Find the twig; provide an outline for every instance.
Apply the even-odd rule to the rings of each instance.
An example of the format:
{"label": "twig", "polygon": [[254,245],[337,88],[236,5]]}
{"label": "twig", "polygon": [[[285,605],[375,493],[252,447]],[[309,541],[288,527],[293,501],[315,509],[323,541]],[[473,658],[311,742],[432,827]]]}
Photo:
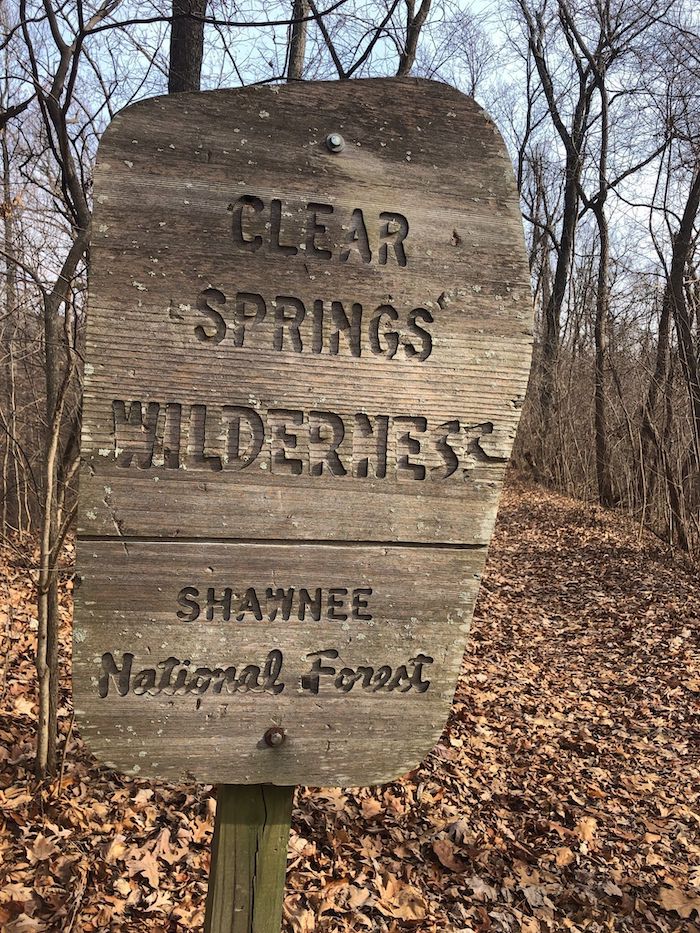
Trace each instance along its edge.
{"label": "twig", "polygon": [[311,10],[324,39],[326,45],[333,60],[340,79],[345,80],[348,76],[345,71],[337,53],[329,32],[322,17],[323,14],[319,12],[314,0],[309,0],[309,6]]}
{"label": "twig", "polygon": [[63,780],[66,762],[68,746],[72,736],[75,716],[75,711],[73,710],[71,714],[68,731],[63,748],[58,782],[55,796],[59,797],[61,793],[62,782]]}
{"label": "twig", "polygon": [[87,887],[88,879],[88,873],[86,873],[84,877],[79,881],[75,895],[75,905],[70,920],[64,929],[64,933],[72,933],[73,928],[74,928]]}
{"label": "twig", "polygon": [[[7,673],[10,657],[9,643],[7,649],[3,651],[2,664],[0,668],[0,700],[4,698],[6,686]],[[9,606],[5,625],[4,640],[8,640],[10,630],[13,619],[13,611],[11,606]]]}

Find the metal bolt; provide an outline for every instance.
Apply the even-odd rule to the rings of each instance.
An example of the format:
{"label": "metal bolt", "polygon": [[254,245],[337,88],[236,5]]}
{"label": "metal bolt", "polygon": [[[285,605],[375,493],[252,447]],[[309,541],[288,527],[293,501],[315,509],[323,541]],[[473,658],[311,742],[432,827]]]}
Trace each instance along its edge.
{"label": "metal bolt", "polygon": [[344,138],[338,133],[331,133],[326,138],[326,145],[329,151],[333,153],[338,153],[344,150],[345,146]]}
{"label": "metal bolt", "polygon": [[271,748],[276,748],[281,746],[286,740],[286,731],[280,727],[276,726],[267,730],[264,735],[263,739],[267,746]]}

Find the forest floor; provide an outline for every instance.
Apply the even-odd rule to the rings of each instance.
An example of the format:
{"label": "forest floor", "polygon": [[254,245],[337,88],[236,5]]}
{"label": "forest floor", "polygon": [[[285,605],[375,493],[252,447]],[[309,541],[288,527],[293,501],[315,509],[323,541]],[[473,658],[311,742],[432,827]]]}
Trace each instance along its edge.
{"label": "forest floor", "polygon": [[[285,933],[340,933],[344,931],[478,933],[505,931],[700,931],[699,734],[690,717],[700,694],[697,644],[700,597],[698,574],[623,517],[515,482],[505,493],[453,712],[441,742],[419,770],[381,789],[297,791],[288,861]],[[96,765],[72,730],[67,664],[60,714],[64,755],[62,780],[38,787],[30,777],[36,719],[32,659],[36,624],[28,566],[32,555],[6,549],[0,552],[0,860],[0,929],[7,933],[117,931],[195,931],[201,928],[214,804],[212,788],[129,780]],[[65,620],[64,657],[69,657],[70,575],[66,574],[62,603]]]}

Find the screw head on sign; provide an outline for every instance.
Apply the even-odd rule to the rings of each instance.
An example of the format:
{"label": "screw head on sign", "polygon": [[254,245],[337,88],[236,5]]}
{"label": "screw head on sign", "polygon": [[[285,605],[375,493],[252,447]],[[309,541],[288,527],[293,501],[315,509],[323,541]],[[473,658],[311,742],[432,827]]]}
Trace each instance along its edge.
{"label": "screw head on sign", "polygon": [[285,730],[277,726],[269,729],[264,734],[263,739],[266,745],[271,748],[276,748],[281,746],[286,740],[286,734]]}
{"label": "screw head on sign", "polygon": [[326,145],[329,151],[333,153],[340,153],[345,147],[345,139],[338,133],[330,133],[326,138]]}

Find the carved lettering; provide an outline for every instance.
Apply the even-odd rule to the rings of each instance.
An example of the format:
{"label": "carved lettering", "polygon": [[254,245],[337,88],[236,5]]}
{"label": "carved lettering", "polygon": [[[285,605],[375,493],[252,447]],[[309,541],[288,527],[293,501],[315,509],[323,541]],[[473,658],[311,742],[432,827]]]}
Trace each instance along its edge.
{"label": "carved lettering", "polygon": [[353,255],[357,255],[362,262],[369,264],[372,259],[372,252],[370,247],[368,234],[364,219],[363,212],[359,209],[353,210],[349,228],[349,235],[345,246],[341,249],[340,256],[340,261],[344,263],[349,261]]}
{"label": "carved lettering", "polygon": [[423,678],[424,668],[435,661],[433,657],[420,653],[409,660],[408,665],[400,665],[394,669],[389,664],[377,667],[364,665],[353,668],[345,666],[338,669],[334,663],[339,657],[338,649],[326,649],[307,654],[307,658],[311,661],[310,670],[301,677],[301,690],[317,695],[332,688],[342,693],[349,693],[356,685],[362,690],[375,693],[381,691],[407,693],[412,690],[418,693],[424,693],[430,688],[430,681]]}
{"label": "carved lettering", "polygon": [[309,471],[311,476],[321,476],[324,472],[336,476],[345,476],[347,471],[341,461],[337,451],[344,439],[345,430],[342,418],[337,414],[330,412],[310,412],[309,417]]}
{"label": "carved lettering", "polygon": [[233,618],[238,622],[255,620],[272,622],[279,617],[285,622],[294,616],[303,622],[308,614],[314,622],[324,617],[330,621],[343,621],[350,617],[354,620],[372,621],[373,617],[369,607],[369,600],[373,592],[371,587],[333,587],[326,590],[322,588],[268,587],[264,588],[227,586],[218,588],[209,586],[196,586],[191,584],[181,588],[176,597],[177,606],[176,617],[183,622],[192,623],[198,620],[230,622]]}
{"label": "carved lettering", "polygon": [[233,212],[232,229],[233,240],[239,248],[255,252],[263,245],[263,239],[261,235],[256,233],[251,237],[247,231],[253,215],[263,213],[265,205],[261,199],[252,195],[243,195],[229,209]]}
{"label": "carved lettering", "polygon": [[156,402],[149,402],[144,407],[140,401],[130,402],[128,409],[125,401],[115,400],[112,405],[114,424],[114,443],[116,466],[127,468],[133,461],[138,468],[144,470],[152,467],[158,418],[161,406]]}
{"label": "carved lettering", "polygon": [[500,464],[506,461],[497,448],[494,423],[463,424],[456,418],[435,423],[421,415],[356,414],[343,416],[337,412],[274,408],[263,412],[244,405],[186,406],[172,402],[113,401],[114,422],[114,461],[120,468],[155,469],[183,469],[215,472],[262,468],[278,475],[411,481],[469,480],[478,464]]}
{"label": "carved lettering", "polygon": [[222,413],[224,422],[226,426],[226,445],[223,456],[223,461],[226,469],[241,469],[253,462],[261,451],[265,435],[264,425],[258,413],[253,409],[243,406],[232,405],[223,407]]}
{"label": "carved lettering", "polygon": [[271,427],[270,437],[272,473],[299,475],[303,472],[303,462],[300,458],[287,456],[287,451],[297,449],[298,439],[293,427],[303,425],[304,420],[302,411],[282,409],[271,409],[268,414]]}
{"label": "carved lettering", "polygon": [[270,234],[269,249],[270,253],[285,256],[295,256],[298,251],[297,247],[292,243],[285,244],[281,242],[282,226],[282,202],[278,199],[272,199],[270,203]]}
{"label": "carved lettering", "polygon": [[[247,693],[277,696],[288,686],[282,678],[284,659],[282,651],[275,649],[269,651],[263,663],[203,665],[194,666],[191,661],[170,657],[153,665],[134,670],[134,655],[126,651],[121,657],[121,667],[110,651],[101,657],[101,672],[98,682],[98,694],[103,700],[115,694],[122,697],[132,694],[139,697],[165,696],[178,697]],[[307,671],[299,675],[296,686],[300,691],[317,695],[331,693],[349,694],[354,689],[371,693],[387,692],[424,694],[430,687],[431,681],[425,678],[425,668],[435,661],[430,655],[418,653],[405,664],[393,665],[362,664],[355,667],[337,665],[340,655],[337,649],[329,648],[307,653],[306,658],[309,663]]]}
{"label": "carved lettering", "polygon": [[[191,661],[172,657],[155,665],[134,671],[133,667],[134,655],[128,652],[123,654],[120,667],[111,652],[106,652],[101,659],[101,672],[98,682],[98,693],[101,698],[107,698],[110,694],[110,687],[114,686],[117,694],[123,697],[132,692],[135,696],[153,696],[163,693],[171,696],[202,695],[210,691],[215,694],[220,694],[224,688],[227,693],[250,692],[277,695],[285,689],[285,685],[280,679],[284,661],[281,650],[273,649],[268,654],[262,666],[251,663],[239,668],[234,665],[209,667],[200,665],[193,670]],[[164,671],[158,679],[159,670]]]}
{"label": "carved lettering", "polygon": [[275,327],[273,348],[278,351],[289,348],[285,346],[284,334],[285,328],[288,329],[291,349],[297,352],[301,352],[303,348],[302,339],[300,335],[300,326],[306,315],[305,305],[298,299],[291,296],[278,296],[275,300]]}
{"label": "carved lettering", "polygon": [[[235,299],[235,324],[233,336],[235,347],[243,347],[245,342],[246,327],[250,324],[259,324],[265,319],[267,311],[266,303],[261,294],[249,292],[237,292]],[[223,324],[225,333],[226,324],[224,320]],[[217,291],[210,289],[206,291]]]}
{"label": "carved lettering", "polygon": [[223,307],[226,302],[226,297],[223,292],[215,288],[207,288],[197,296],[196,308],[207,320],[209,328],[197,323],[194,329],[195,336],[199,342],[218,344],[224,339],[226,332],[226,322],[217,306]]}
{"label": "carved lettering", "polygon": [[114,684],[120,696],[124,696],[128,693],[130,686],[131,672],[134,656],[130,653],[124,653],[122,657],[121,668],[117,666],[112,653],[104,653],[101,660],[102,667],[98,685],[99,696],[104,698],[109,694],[110,682]]}
{"label": "carved lettering", "polygon": [[233,347],[361,358],[368,353],[386,359],[424,361],[432,354],[433,338],[428,326],[434,323],[433,315],[428,309],[421,307],[400,311],[390,303],[367,307],[356,301],[318,298],[307,304],[294,295],[278,295],[267,298],[259,292],[237,291],[230,300],[221,289],[210,287],[200,292],[195,301],[195,309],[205,320],[194,325],[193,332],[198,342],[215,348],[225,340],[231,341]]}
{"label": "carved lettering", "polygon": [[265,246],[270,256],[295,257],[299,255],[326,262],[336,259],[342,263],[353,261],[370,264],[375,255],[380,266],[393,262],[404,268],[408,261],[405,245],[409,232],[409,224],[406,216],[394,211],[369,212],[359,207],[353,208],[349,215],[329,204],[315,201],[288,203],[274,197],[267,201],[255,195],[245,194],[228,207],[232,214],[232,242],[237,249],[255,252]]}
{"label": "carved lettering", "polygon": [[389,249],[391,248],[399,265],[407,266],[407,258],[404,246],[404,242],[409,232],[409,225],[407,220],[402,214],[391,212],[382,212],[379,216],[382,223],[380,234],[381,242],[379,250],[379,263],[385,266],[389,261]]}

